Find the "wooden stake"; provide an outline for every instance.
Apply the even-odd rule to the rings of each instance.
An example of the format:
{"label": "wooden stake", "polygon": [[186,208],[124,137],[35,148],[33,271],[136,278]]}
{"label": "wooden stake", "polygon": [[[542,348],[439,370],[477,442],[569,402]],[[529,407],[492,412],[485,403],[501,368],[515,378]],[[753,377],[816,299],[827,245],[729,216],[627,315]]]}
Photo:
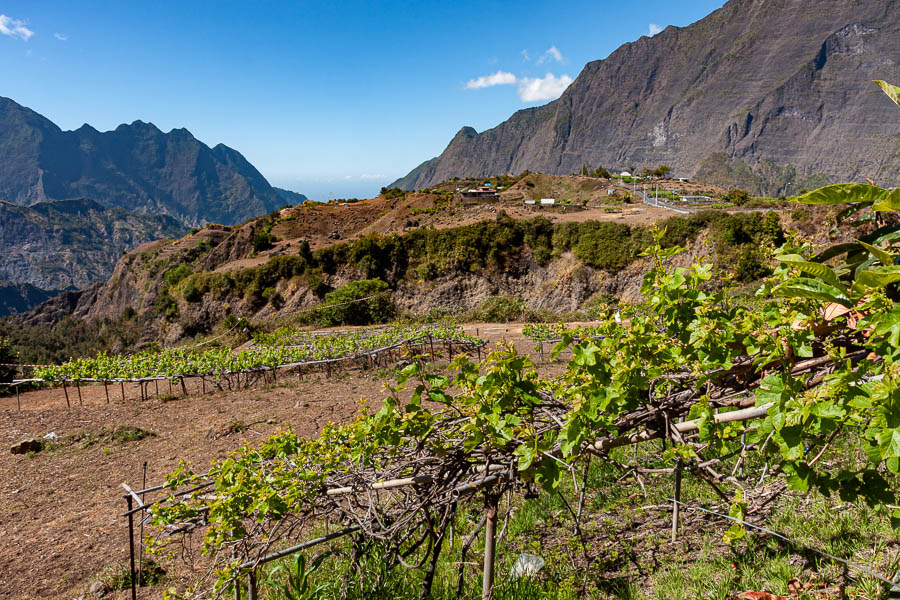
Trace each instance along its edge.
{"label": "wooden stake", "polygon": [[183,394],[183,395],[187,396],[187,392],[183,377],[179,377]]}
{"label": "wooden stake", "polygon": [[683,461],[678,459],[675,469],[675,484],[672,521],[671,539],[672,543],[675,543],[679,526],[682,476],[683,466]]}
{"label": "wooden stake", "polygon": [[70,402],[66,384],[64,380],[63,382],[63,386],[67,405],[68,408],[70,408]]}
{"label": "wooden stake", "polygon": [[159,395],[159,393],[158,379],[155,379],[157,380],[154,380],[155,388],[155,392],[157,399]]}
{"label": "wooden stake", "polygon": [[126,399],[124,384],[124,381],[120,381],[121,392],[123,403]]}
{"label": "wooden stake", "polygon": [[257,600],[257,586],[255,570],[250,570],[248,578],[248,600]]}
{"label": "wooden stake", "polygon": [[76,379],[76,388],[78,393],[79,403],[82,407],[83,405],[82,395],[81,393],[79,380]]}
{"label": "wooden stake", "polygon": [[105,379],[103,383],[104,387],[106,399],[106,403],[109,404],[110,402],[108,387],[108,383]]}
{"label": "wooden stake", "polygon": [[19,391],[19,386],[17,385],[16,384],[15,389],[16,393],[17,407],[19,411],[21,411],[21,407]]}

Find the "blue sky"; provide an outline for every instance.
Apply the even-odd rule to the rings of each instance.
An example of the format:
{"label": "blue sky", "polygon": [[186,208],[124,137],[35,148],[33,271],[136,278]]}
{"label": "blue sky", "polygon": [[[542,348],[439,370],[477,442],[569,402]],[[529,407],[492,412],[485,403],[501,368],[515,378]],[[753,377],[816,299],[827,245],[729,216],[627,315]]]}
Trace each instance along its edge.
{"label": "blue sky", "polygon": [[441,151],[462,125],[470,125],[481,131],[499,124],[517,109],[545,103],[560,93],[588,61],[605,58],[620,45],[669,25],[686,26],[721,6],[724,0],[517,2],[359,2],[88,2],[19,0],[0,2],[0,94],[35,110],[67,130],[88,123],[102,131],[138,119],[152,122],[165,131],[184,126],[209,146],[222,142],[240,151],[274,184],[319,198],[375,195],[379,188]]}

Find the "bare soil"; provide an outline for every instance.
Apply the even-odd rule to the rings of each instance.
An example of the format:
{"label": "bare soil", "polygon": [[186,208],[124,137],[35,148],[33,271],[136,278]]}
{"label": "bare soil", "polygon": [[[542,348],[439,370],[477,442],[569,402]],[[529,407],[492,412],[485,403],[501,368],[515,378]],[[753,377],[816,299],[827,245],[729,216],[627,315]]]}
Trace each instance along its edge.
{"label": "bare soil", "polygon": [[[122,483],[141,488],[145,462],[147,485],[160,483],[184,458],[200,470],[247,442],[256,443],[281,428],[290,427],[302,435],[315,436],[326,423],[350,420],[360,409],[360,399],[367,398],[369,411],[379,409],[383,386],[375,371],[350,371],[327,378],[322,374],[306,374],[301,382],[296,375],[279,374],[276,382],[259,383],[255,388],[235,392],[211,391],[202,395],[199,380],[187,380],[188,397],[176,386],[170,391],[167,383],[149,387],[150,399],[142,402],[137,386],[126,386],[124,402],[118,385],[81,386],[81,401],[76,388],[68,387],[70,408],[61,387],[21,393],[21,410],[17,410],[15,396],[0,398],[0,516],[0,598],[78,598],[87,593],[92,583],[128,560],[128,534]],[[525,353],[534,351],[533,344],[521,336],[521,325],[476,324],[466,327],[488,339],[493,347],[504,339]],[[84,432],[95,433],[121,426],[139,427],[156,435],[125,443],[105,440],[92,444],[70,439]],[[54,431],[60,438],[54,448],[31,455],[11,455],[9,447],[28,437],[40,437]],[[177,583],[191,577],[181,560],[164,565]],[[162,589],[145,589],[141,597],[158,598]],[[550,372],[563,368],[559,364],[542,366]],[[106,597],[125,598],[127,593],[120,591]]]}

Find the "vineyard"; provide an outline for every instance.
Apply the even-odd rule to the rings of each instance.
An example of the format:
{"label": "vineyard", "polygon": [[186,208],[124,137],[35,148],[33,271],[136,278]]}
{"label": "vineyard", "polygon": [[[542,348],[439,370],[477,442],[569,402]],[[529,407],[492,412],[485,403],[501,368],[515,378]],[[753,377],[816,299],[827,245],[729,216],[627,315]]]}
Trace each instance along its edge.
{"label": "vineyard", "polygon": [[70,405],[66,383],[88,383],[121,383],[124,400],[124,382],[137,383],[141,389],[141,398],[148,397],[147,385],[163,381],[183,383],[185,378],[201,378],[204,390],[207,382],[215,388],[233,390],[245,388],[280,369],[306,370],[323,369],[328,373],[342,366],[360,365],[365,368],[385,364],[413,350],[452,354],[454,350],[480,354],[486,342],[464,332],[457,326],[446,322],[419,326],[398,325],[337,332],[311,332],[284,328],[271,334],[258,334],[255,344],[245,350],[235,351],[224,347],[205,350],[176,348],[125,355],[109,355],[101,353],[94,357],[72,360],[59,365],[35,365],[33,378],[0,383],[18,388],[20,384],[63,383],[67,405]]}
{"label": "vineyard", "polygon": [[[849,205],[838,217],[858,223],[859,240],[820,251],[793,239],[772,252],[778,267],[753,298],[739,298],[712,283],[710,265],[670,266],[680,249],[661,246],[662,231],[646,254],[652,265],[644,280],[641,302],[611,311],[587,330],[532,326],[526,335],[539,342],[559,336],[552,358],[572,352],[561,376],[542,379],[529,359],[504,346],[480,361],[459,355],[445,371],[418,357],[401,370],[381,410],[345,425],[329,425],[317,439],[305,439],[286,429],[259,445],[244,447],[200,474],[185,463],[171,475],[154,502],[135,492],[127,497],[157,527],[156,552],[191,547],[197,535],[214,565],[185,595],[194,597],[246,591],[255,599],[266,563],[328,543],[331,549],[311,561],[340,567],[341,577],[321,584],[316,597],[385,597],[402,581],[424,599],[437,591],[457,598],[471,591],[467,554],[482,531],[481,596],[488,599],[501,589],[494,576],[497,554],[515,498],[556,497],[574,519],[573,541],[583,536],[583,512],[591,468],[619,470],[622,479],[671,478],[672,537],[678,537],[687,482],[707,488],[717,503],[699,509],[720,516],[720,532],[735,549],[762,523],[772,502],[787,489],[850,502],[864,501],[879,515],[900,526],[900,353],[899,266],[895,266],[900,229],[893,215],[900,207],[900,191],[844,183],[802,196],[802,203]],[[852,560],[812,548],[822,560],[840,563],[850,581],[874,581],[886,592],[895,573],[881,573]],[[279,584],[299,598],[312,574],[298,557],[296,574]],[[641,445],[641,458],[621,450]],[[459,552],[449,567],[442,554]],[[468,516],[483,511],[476,524]]]}

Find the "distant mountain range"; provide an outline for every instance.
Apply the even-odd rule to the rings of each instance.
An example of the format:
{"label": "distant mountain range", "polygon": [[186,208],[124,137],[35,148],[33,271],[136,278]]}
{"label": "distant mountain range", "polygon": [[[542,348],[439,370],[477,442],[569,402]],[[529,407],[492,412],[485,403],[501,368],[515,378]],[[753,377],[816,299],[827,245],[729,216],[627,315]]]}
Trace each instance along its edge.
{"label": "distant mountain range", "polygon": [[64,131],[43,116],[7,98],[0,97],[0,199],[23,206],[78,197],[90,198],[105,207],[120,207],[139,214],[168,215],[189,226],[208,223],[235,224],[271,211],[288,203],[296,204],[293,194],[286,201],[283,190],[277,190],[237,151],[222,144],[211,148],[199,141],[185,128],[164,133],[151,123],[136,121],[107,132],[100,132],[86,124],[74,131]]}
{"label": "distant mountain range", "polygon": [[425,162],[391,185],[408,189],[426,188],[450,178],[536,171],[555,173],[574,173],[585,165],[627,169],[670,165],[677,176],[695,176],[711,183],[739,186],[760,193],[779,194],[830,182],[870,178],[885,186],[900,185],[900,126],[895,107],[870,81],[876,78],[900,83],[900,0],[732,0],[707,17],[685,28],[669,27],[656,36],[623,45],[605,59],[589,63],[559,99],[543,106],[519,111],[497,127],[480,133],[464,126],[440,156]]}
{"label": "distant mountain range", "polygon": [[187,228],[174,218],[164,215],[138,215],[121,208],[105,208],[93,200],[77,199],[55,202],[42,202],[30,207],[23,207],[0,201],[0,315],[12,310],[24,310],[63,290],[80,288],[108,279],[116,262],[122,254],[146,242],[162,238],[176,238],[187,234]]}

